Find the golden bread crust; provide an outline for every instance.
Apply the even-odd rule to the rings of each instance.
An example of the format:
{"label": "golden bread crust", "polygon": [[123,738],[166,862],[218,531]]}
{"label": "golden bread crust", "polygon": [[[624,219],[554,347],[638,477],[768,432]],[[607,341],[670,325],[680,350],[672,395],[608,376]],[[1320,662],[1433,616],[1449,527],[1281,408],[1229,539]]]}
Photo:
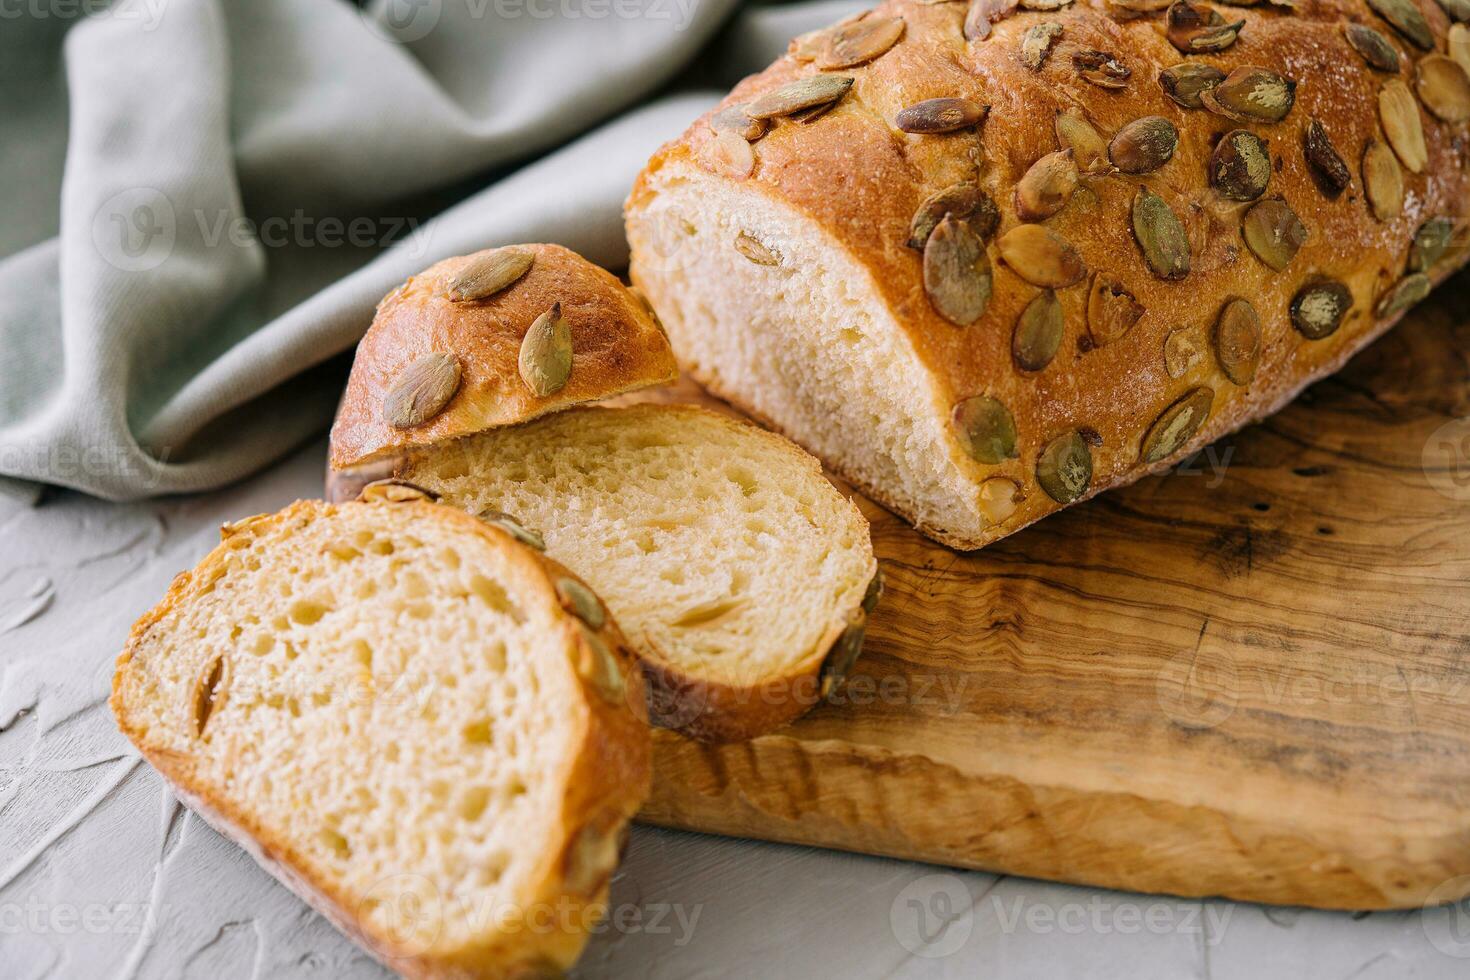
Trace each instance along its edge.
{"label": "golden bread crust", "polygon": [[[484,253],[447,258],[413,277],[385,297],[358,349],[331,437],[331,465],[338,469],[493,427],[520,422],[578,403],[674,380],[677,369],[665,334],[640,300],[609,273],[559,245],[535,244],[512,246],[535,255],[529,270],[504,290],[480,300],[452,301],[447,293],[453,278]],[[457,389],[441,410],[414,427],[396,428],[385,418],[385,402],[414,360],[437,351],[456,357],[460,371]],[[571,331],[572,368],[564,386],[548,396],[537,396],[522,379],[517,365],[524,336],[534,321],[557,303]]]}

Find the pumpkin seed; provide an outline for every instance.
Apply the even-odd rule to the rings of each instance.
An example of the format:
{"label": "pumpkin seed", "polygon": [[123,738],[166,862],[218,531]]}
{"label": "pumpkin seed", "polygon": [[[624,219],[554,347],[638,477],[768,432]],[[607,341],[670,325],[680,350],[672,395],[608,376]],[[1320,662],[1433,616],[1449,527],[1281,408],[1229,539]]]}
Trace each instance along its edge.
{"label": "pumpkin seed", "polygon": [[579,632],[583,641],[576,666],[579,676],[591,685],[604,700],[611,704],[617,704],[622,701],[625,691],[625,680],[618,660],[601,636],[586,627],[582,627]]}
{"label": "pumpkin seed", "polygon": [[385,397],[383,408],[384,419],[392,428],[405,429],[417,427],[435,417],[442,411],[458,390],[461,378],[461,363],[455,355],[437,351],[420,355],[398,374],[394,384]]}
{"label": "pumpkin seed", "polygon": [[1086,492],[1092,476],[1092,457],[1087,443],[1078,431],[1072,430],[1055,438],[1046,445],[1038,456],[1036,474],[1039,486],[1054,500],[1063,505],[1072,503]]}
{"label": "pumpkin seed", "polygon": [[207,725],[216,707],[224,701],[223,691],[226,674],[226,666],[223,656],[219,654],[203,667],[194,682],[191,700],[195,737],[204,738]]}
{"label": "pumpkin seed", "polygon": [[1454,232],[1454,223],[1451,219],[1443,217],[1434,217],[1426,221],[1418,230],[1411,245],[1407,269],[1411,273],[1426,272],[1442,258],[1450,246]]}
{"label": "pumpkin seed", "polygon": [[1380,301],[1376,309],[1376,315],[1381,319],[1387,319],[1399,315],[1426,298],[1432,287],[1431,278],[1425,273],[1413,273],[1404,277],[1389,290]]}
{"label": "pumpkin seed", "polygon": [[1034,372],[1043,370],[1052,360],[1059,349],[1064,335],[1064,317],[1061,304],[1054,291],[1047,289],[1031,300],[1018,318],[1012,340],[1012,351],[1015,362],[1021,369]]}
{"label": "pumpkin seed", "polygon": [[1166,36],[1177,49],[1185,54],[1222,51],[1234,44],[1246,21],[1227,22],[1215,9],[1182,0],[1176,0],[1168,9],[1166,17]]}
{"label": "pumpkin seed", "polygon": [[1125,88],[1132,71],[1125,66],[1111,53],[1088,49],[1074,52],[1073,57],[1074,68],[1081,78],[1097,86],[1115,90]]}
{"label": "pumpkin seed", "polygon": [[1180,220],[1164,199],[1145,187],[1140,187],[1132,205],[1132,223],[1134,235],[1146,261],[1155,275],[1168,281],[1185,277],[1190,269],[1190,245],[1188,236]]}
{"label": "pumpkin seed", "polygon": [[1404,188],[1402,172],[1394,153],[1383,143],[1370,139],[1365,147],[1362,168],[1365,193],[1373,213],[1378,220],[1386,222],[1398,216],[1402,211],[1404,199]]}
{"label": "pumpkin seed", "polygon": [[767,131],[769,124],[768,120],[754,118],[748,114],[748,102],[725,107],[710,118],[710,126],[717,131],[726,130],[736,133],[744,139],[751,142],[759,140]]}
{"label": "pumpkin seed", "polygon": [[1227,77],[1224,72],[1212,66],[1186,63],[1166,69],[1160,73],[1159,80],[1164,92],[1174,101],[1185,108],[1196,109],[1204,108],[1199,96],[1205,90],[1216,86]]}
{"label": "pumpkin seed", "polygon": [[1439,6],[1452,21],[1459,22],[1470,20],[1470,0],[1438,0]]}
{"label": "pumpkin seed", "polygon": [[703,144],[701,155],[704,161],[716,174],[739,180],[749,177],[754,169],[756,161],[754,151],[745,137],[731,130],[713,130],[711,138]]}
{"label": "pumpkin seed", "polygon": [[810,31],[797,36],[788,43],[788,54],[795,60],[802,63],[809,63],[815,60],[821,53],[827,42],[827,35],[833,28],[827,27]]}
{"label": "pumpkin seed", "polygon": [[1320,279],[1308,283],[1297,292],[1290,304],[1290,318],[1295,329],[1305,337],[1312,340],[1324,339],[1337,331],[1345,315],[1352,305],[1352,295],[1348,288],[1340,282],[1330,279]]}
{"label": "pumpkin seed", "polygon": [[1242,66],[1233,70],[1216,86],[1200,92],[1200,99],[1205,108],[1214,113],[1241,122],[1278,122],[1288,114],[1293,105],[1296,82],[1268,69],[1251,66]]}
{"label": "pumpkin seed", "polygon": [[1185,446],[1207,420],[1213,403],[1214,390],[1203,385],[1193,389],[1164,410],[1146,432],[1141,443],[1141,460],[1146,465],[1155,464],[1173,455]]}
{"label": "pumpkin seed", "polygon": [[1234,130],[1221,138],[1212,155],[1209,170],[1210,183],[1226,200],[1251,201],[1257,199],[1265,192],[1272,173],[1272,166],[1267,142],[1247,130]]}
{"label": "pumpkin seed", "polygon": [[843,683],[859,657],[864,642],[866,618],[863,614],[858,613],[853,616],[848,625],[833,646],[823,664],[820,694],[822,698],[826,698]]}
{"label": "pumpkin seed", "polygon": [[1379,103],[1380,119],[1388,141],[1404,166],[1414,173],[1422,172],[1427,162],[1427,149],[1417,105],[1406,84],[1401,79],[1394,79],[1385,83],[1379,93]]}
{"label": "pumpkin seed", "polygon": [[1004,261],[1025,281],[1036,286],[1050,288],[1063,288],[1077,283],[1085,277],[1087,269],[1076,249],[1057,233],[1046,227],[1034,224],[1021,224],[1010,230],[997,241],[997,247]]}
{"label": "pumpkin seed", "polygon": [[994,477],[983,482],[980,487],[978,497],[979,508],[988,526],[999,525],[1010,517],[1024,498],[1018,485],[1012,480],[1001,477]]}
{"label": "pumpkin seed", "polygon": [[1215,354],[1220,367],[1229,380],[1240,386],[1248,384],[1255,376],[1261,352],[1261,333],[1258,316],[1254,307],[1248,300],[1237,298],[1226,303],[1216,323],[1214,334]]}
{"label": "pumpkin seed", "polygon": [[1323,125],[1318,119],[1312,118],[1305,130],[1303,138],[1304,156],[1319,188],[1327,198],[1336,199],[1351,183],[1351,174],[1347,165],[1338,153]]}
{"label": "pumpkin seed", "polygon": [[516,540],[538,551],[545,551],[546,547],[543,535],[539,531],[525,527],[517,518],[503,512],[494,510],[481,511],[477,516],[480,520],[504,531]]}
{"label": "pumpkin seed", "polygon": [[1072,4],[1075,0],[1021,0],[1020,6],[1027,10],[1047,12],[1059,10]]}
{"label": "pumpkin seed", "polygon": [[1094,277],[1089,289],[1087,308],[1087,327],[1094,346],[1101,347],[1117,341],[1127,334],[1145,313],[1145,309],[1122,284],[1098,272]]}
{"label": "pumpkin seed", "polygon": [[1044,156],[1034,163],[1017,183],[1015,195],[1017,215],[1020,220],[1027,222],[1041,221],[1054,215],[1064,207],[1077,186],[1079,177],[1072,150],[1061,150]]}
{"label": "pumpkin seed", "polygon": [[1020,42],[1021,59],[1023,64],[1032,71],[1040,71],[1056,42],[1063,33],[1063,26],[1054,22],[1045,22],[1031,26],[1023,35]]}
{"label": "pumpkin seed", "polygon": [[1417,63],[1415,73],[1415,88],[1421,100],[1430,112],[1442,121],[1453,124],[1463,122],[1470,118],[1470,78],[1462,67],[1449,57],[1433,53],[1423,58]]}
{"label": "pumpkin seed", "polygon": [[940,134],[975,126],[984,120],[990,107],[962,98],[936,98],[923,101],[900,110],[896,117],[895,124],[900,131],[913,134]]}
{"label": "pumpkin seed", "polygon": [[580,581],[569,577],[562,577],[555,580],[554,587],[561,605],[593,630],[601,630],[606,620],[605,610],[596,595]]}
{"label": "pumpkin seed", "polygon": [[1382,72],[1397,74],[1400,69],[1400,59],[1397,51],[1383,34],[1368,26],[1346,22],[1344,29],[1346,39],[1370,67]]}
{"label": "pumpkin seed", "polygon": [[985,40],[990,34],[994,23],[1011,15],[1018,5],[1017,0],[973,0],[967,11],[962,27],[962,34],[967,41]]}
{"label": "pumpkin seed", "polygon": [[248,517],[229,522],[225,522],[220,525],[220,537],[223,541],[256,527],[263,527],[272,515],[267,513],[260,513]]}
{"label": "pumpkin seed", "polygon": [[1427,21],[1422,13],[1412,0],[1368,0],[1369,6],[1395,29],[1403,37],[1425,51],[1434,50],[1434,37]]}
{"label": "pumpkin seed", "polygon": [[848,68],[867,63],[886,53],[897,44],[905,29],[905,21],[900,17],[856,21],[840,28],[829,35],[825,48],[817,60],[818,67],[825,70]]}
{"label": "pumpkin seed", "polygon": [[885,577],[880,565],[868,584],[861,602],[860,607],[865,614],[871,614],[877,606],[885,588]]}
{"label": "pumpkin seed", "polygon": [[519,373],[526,386],[539,397],[546,397],[560,390],[566,384],[572,369],[572,340],[569,326],[561,316],[561,304],[557,302],[533,322],[523,339],[519,355]]}
{"label": "pumpkin seed", "polygon": [[485,299],[509,287],[525,275],[534,262],[534,253],[523,249],[509,247],[479,253],[455,275],[448,285],[447,296],[453,302],[464,302]]}
{"label": "pumpkin seed", "polygon": [[852,76],[821,74],[792,81],[760,97],[750,104],[746,111],[749,116],[759,120],[772,119],[840,100],[853,85]]}
{"label": "pumpkin seed", "polygon": [[1116,14],[1120,12],[1125,12],[1132,15],[1140,15],[1165,11],[1175,0],[1108,0],[1109,12]]}
{"label": "pumpkin seed", "polygon": [[1470,28],[1463,24],[1455,24],[1449,29],[1447,44],[1449,55],[1466,73],[1470,75]]}
{"label": "pumpkin seed", "polygon": [[397,503],[421,501],[432,502],[439,500],[439,494],[405,480],[394,478],[387,478],[370,482],[363,487],[357,499],[362,502]]}
{"label": "pumpkin seed", "polygon": [[780,266],[780,260],[777,255],[760,241],[742,231],[737,236],[734,243],[736,251],[753,263],[759,265],[771,267]]}
{"label": "pumpkin seed", "polygon": [[1079,170],[1083,173],[1097,175],[1111,170],[1108,157],[1108,144],[1079,110],[1073,109],[1059,110],[1055,118],[1055,130],[1060,148],[1072,150]]}
{"label": "pumpkin seed", "polygon": [[974,183],[966,182],[950,186],[930,196],[917,209],[911,221],[910,234],[906,246],[918,250],[924,249],[935,227],[948,214],[968,224],[972,232],[984,243],[994,236],[1000,221],[1000,214],[994,202]]}
{"label": "pumpkin seed", "polygon": [[956,326],[967,326],[980,318],[989,302],[992,284],[992,272],[983,244],[965,222],[958,221],[951,214],[938,224],[925,247],[923,257],[923,277],[925,290],[936,313]]}
{"label": "pumpkin seed", "polygon": [[1173,331],[1165,338],[1164,347],[1165,367],[1169,376],[1174,379],[1181,377],[1201,361],[1202,353],[1198,344],[1188,329],[1181,328]]}
{"label": "pumpkin seed", "polygon": [[1143,174],[1159,169],[1172,158],[1178,143],[1178,131],[1170,121],[1160,116],[1150,116],[1133,120],[1120,128],[1108,145],[1108,157],[1120,171],[1130,174]]}
{"label": "pumpkin seed", "polygon": [[1017,456],[1016,442],[1017,436],[1013,416],[1003,403],[994,398],[982,395],[965,399],[955,406],[952,413],[952,422],[959,440],[966,453],[979,462],[989,464],[996,464]]}
{"label": "pumpkin seed", "polygon": [[791,113],[787,118],[796,123],[806,125],[827,114],[836,106],[837,102],[829,102]]}
{"label": "pumpkin seed", "polygon": [[1256,257],[1275,271],[1282,271],[1288,266],[1308,237],[1308,231],[1297,215],[1282,198],[1259,201],[1247,211],[1242,220],[1242,233],[1247,246]]}

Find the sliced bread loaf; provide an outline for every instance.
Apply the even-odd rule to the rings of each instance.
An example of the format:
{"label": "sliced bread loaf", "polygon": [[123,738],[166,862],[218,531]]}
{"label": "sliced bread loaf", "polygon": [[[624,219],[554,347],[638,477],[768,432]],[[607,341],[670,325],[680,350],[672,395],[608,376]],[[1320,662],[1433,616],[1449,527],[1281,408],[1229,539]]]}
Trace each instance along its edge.
{"label": "sliced bread loaf", "polygon": [[860,648],[866,609],[877,595],[877,569],[866,521],[857,508],[825,479],[816,460],[791,442],[757,427],[699,407],[643,404],[624,408],[575,408],[520,426],[497,429],[408,456],[398,475],[477,515],[511,514],[558,560],[573,568],[605,599],[646,668],[652,720],[696,737],[718,741],[747,738],[794,719],[815,704],[849,669]]}
{"label": "sliced bread loaf", "polygon": [[497,529],[406,488],[377,485],[362,503],[298,502],[281,512],[225,526],[222,543],[193,571],[180,574],[161,603],[138,622],[118,663],[110,702],[121,729],[196,811],[389,967],[410,977],[507,977],[558,971],[573,963],[605,898],[625,826],[649,791],[650,734],[634,708],[643,702],[641,683],[616,626],[592,593],[563,568]]}

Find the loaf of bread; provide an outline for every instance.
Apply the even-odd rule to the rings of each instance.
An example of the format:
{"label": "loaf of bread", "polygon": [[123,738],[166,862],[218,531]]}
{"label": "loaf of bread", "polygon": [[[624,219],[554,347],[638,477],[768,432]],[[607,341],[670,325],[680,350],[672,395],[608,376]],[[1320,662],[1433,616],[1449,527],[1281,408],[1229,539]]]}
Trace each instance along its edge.
{"label": "loaf of bread", "polygon": [[521,426],[502,427],[409,455],[399,470],[401,478],[441,495],[444,502],[504,523],[582,576],[605,600],[642,663],[649,685],[650,720],[705,740],[740,740],[777,727],[806,712],[846,676],[861,648],[866,614],[878,597],[878,572],[866,521],[856,507],[825,479],[816,460],[788,440],[742,421],[692,406],[642,404],[624,408],[576,407]]}
{"label": "loaf of bread", "polygon": [[[401,452],[492,427],[518,423],[567,406],[673,380],[678,372],[665,334],[646,303],[607,272],[559,245],[532,244],[509,246],[443,260],[405,282],[382,300],[358,351],[332,432],[330,464],[334,471],[365,471],[368,480],[381,476],[371,465]],[[360,486],[340,495],[349,500]]]}
{"label": "loaf of bread", "polygon": [[1380,334],[1465,260],[1464,223],[1470,200],[1470,43],[1463,0],[1302,0],[1215,7],[1183,0],[977,0],[973,3],[894,0],[834,28],[795,39],[786,57],[740,84],[721,105],[653,157],[626,204],[633,278],[663,317],[679,360],[708,388],[789,435],[924,532],[956,548],[977,548],[1069,504],[1167,467],[1208,442],[1272,412]]}
{"label": "loaf of bread", "polygon": [[394,484],[377,484],[360,504],[303,503],[224,527],[221,544],[192,571],[179,575],[161,603],[138,622],[116,667],[111,705],[121,729],[194,810],[391,969],[418,978],[551,976],[572,965],[604,905],[626,825],[649,792],[650,746],[640,677],[610,616],[586,584],[503,530]]}

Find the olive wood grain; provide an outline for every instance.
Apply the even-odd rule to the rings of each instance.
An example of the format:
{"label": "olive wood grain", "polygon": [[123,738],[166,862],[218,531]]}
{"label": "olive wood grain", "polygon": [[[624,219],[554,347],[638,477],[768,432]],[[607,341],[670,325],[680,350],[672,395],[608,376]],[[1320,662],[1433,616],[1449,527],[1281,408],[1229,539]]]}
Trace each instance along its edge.
{"label": "olive wood grain", "polygon": [[[1401,908],[1458,898],[1469,890],[1470,850],[1470,493],[1436,490],[1426,469],[1425,447],[1448,421],[1470,415],[1470,275],[1461,274],[1337,376],[1317,384],[1285,411],[1222,442],[1181,471],[1109,493],[972,554],[949,551],[863,500],[887,583],[844,703],[823,704],[793,726],[744,744],[704,745],[657,732],[654,792],[640,818],[659,825],[844,849],[1131,890],[1349,909]],[[1459,449],[1463,477],[1470,477],[1469,445]]]}

